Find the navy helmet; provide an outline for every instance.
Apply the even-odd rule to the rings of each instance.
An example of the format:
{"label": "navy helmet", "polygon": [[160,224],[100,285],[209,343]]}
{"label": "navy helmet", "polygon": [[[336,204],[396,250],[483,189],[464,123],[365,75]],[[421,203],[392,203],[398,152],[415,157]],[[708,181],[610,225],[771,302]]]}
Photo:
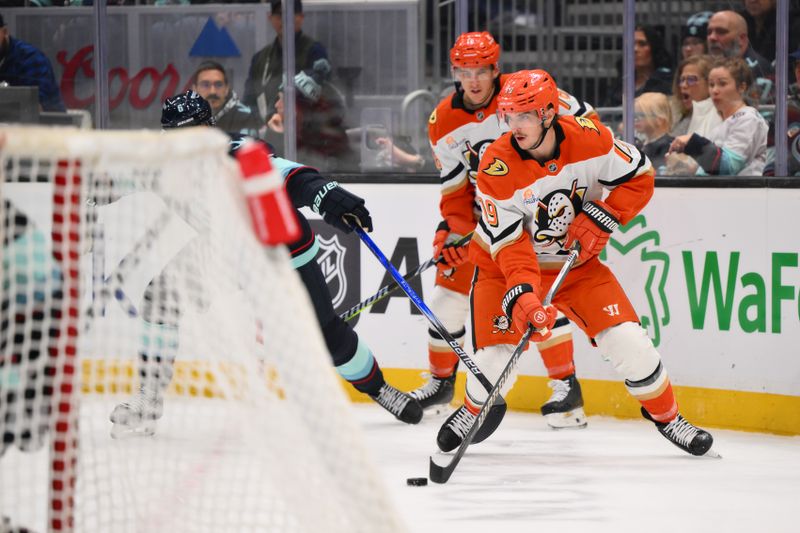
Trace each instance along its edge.
{"label": "navy helmet", "polygon": [[184,93],[167,98],[162,107],[161,122],[162,129],[166,129],[204,125],[213,127],[216,123],[210,106],[207,101],[196,92],[192,90],[189,90]]}

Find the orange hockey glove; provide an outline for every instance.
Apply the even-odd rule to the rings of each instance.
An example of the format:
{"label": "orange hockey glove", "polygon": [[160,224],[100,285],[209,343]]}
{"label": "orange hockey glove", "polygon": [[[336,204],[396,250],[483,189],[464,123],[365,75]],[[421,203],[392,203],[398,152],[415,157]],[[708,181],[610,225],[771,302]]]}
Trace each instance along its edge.
{"label": "orange hockey glove", "polygon": [[532,325],[536,330],[531,337],[532,342],[541,342],[550,338],[552,334],[551,329],[555,323],[558,311],[552,305],[544,306],[530,284],[523,283],[515,286],[508,290],[502,301],[502,309],[507,316],[512,319],[514,326],[517,331],[523,332],[528,328],[528,324]]}
{"label": "orange hockey glove", "polygon": [[445,270],[458,267],[468,260],[468,245],[455,246],[455,243],[446,243],[451,234],[449,227],[444,220],[437,230],[433,243],[433,257],[438,258],[441,254],[442,260],[436,264],[438,269]]}
{"label": "orange hockey glove", "polygon": [[569,248],[577,240],[581,246],[579,261],[585,261],[600,253],[607,243],[611,234],[619,225],[619,213],[605,203],[599,200],[584,203],[582,210],[576,217],[567,230],[567,236],[564,248]]}

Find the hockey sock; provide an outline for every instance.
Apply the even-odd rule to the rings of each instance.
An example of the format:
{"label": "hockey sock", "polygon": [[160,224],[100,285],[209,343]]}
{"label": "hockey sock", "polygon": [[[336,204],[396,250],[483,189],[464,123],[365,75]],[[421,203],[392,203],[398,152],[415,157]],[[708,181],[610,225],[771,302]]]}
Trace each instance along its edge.
{"label": "hockey sock", "polygon": [[551,338],[543,342],[537,344],[542,360],[547,370],[548,376],[552,379],[563,379],[575,373],[575,368],[573,356],[573,342],[571,330],[568,319],[562,316],[558,318],[553,328],[553,334]]}
{"label": "hockey sock", "polygon": [[167,388],[172,379],[174,370],[174,363],[178,347],[178,328],[170,326],[145,322],[141,338],[140,361],[139,373],[141,386],[146,391],[154,394],[158,394]]}
{"label": "hockey sock", "polygon": [[678,415],[678,407],[669,378],[660,362],[655,371],[645,379],[638,381],[625,380],[626,387],[630,394],[639,401],[656,422],[668,423]]}
{"label": "hockey sock", "polygon": [[349,360],[342,364],[336,366],[337,372],[345,379],[349,382],[359,391],[368,394],[377,394],[385,381],[381,370],[371,351],[361,339],[359,339],[355,352]]}
{"label": "hockey sock", "polygon": [[[429,351],[429,359],[431,374],[436,377],[441,378],[445,378],[451,376],[455,371],[459,361],[458,357],[446,341],[434,329],[428,329],[429,341],[428,345]],[[456,342],[463,348],[466,331],[464,326],[456,332],[449,332]]]}

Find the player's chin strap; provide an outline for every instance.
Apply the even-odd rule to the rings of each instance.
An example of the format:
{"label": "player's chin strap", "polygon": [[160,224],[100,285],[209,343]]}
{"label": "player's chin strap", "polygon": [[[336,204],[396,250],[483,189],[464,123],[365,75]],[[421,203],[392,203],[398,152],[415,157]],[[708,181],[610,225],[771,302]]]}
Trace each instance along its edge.
{"label": "player's chin strap", "polygon": [[542,119],[541,122],[542,128],[542,132],[539,139],[529,150],[534,150],[538,148],[542,144],[545,139],[547,132],[551,129],[553,124],[553,120],[555,120],[555,115],[551,121],[550,126],[545,126],[546,119]]}

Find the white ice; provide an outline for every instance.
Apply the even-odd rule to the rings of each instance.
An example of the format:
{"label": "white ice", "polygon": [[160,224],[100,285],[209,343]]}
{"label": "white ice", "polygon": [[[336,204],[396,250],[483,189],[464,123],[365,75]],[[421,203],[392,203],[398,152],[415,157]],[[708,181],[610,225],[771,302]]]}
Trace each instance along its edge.
{"label": "white ice", "polygon": [[[407,477],[427,477],[429,456],[436,451],[435,436],[447,415],[428,416],[417,426],[403,425],[373,403],[352,406],[381,477],[410,533],[468,533],[605,532],[734,533],[741,532],[800,533],[800,438],[712,429],[720,459],[692,458],[665,440],[650,422],[591,416],[586,430],[549,430],[541,416],[529,413],[509,412],[497,432],[487,441],[470,447],[446,485],[406,486]],[[149,444],[171,445],[171,455],[157,454],[162,469],[185,456],[203,456],[184,438],[170,437],[169,425],[162,425],[155,441],[114,442],[108,437],[109,423],[96,424],[97,461],[116,464],[112,454]],[[20,454],[11,449],[0,466],[16,466],[10,470],[30,477],[33,454]],[[19,489],[19,477],[0,477],[0,495]],[[104,421],[113,404],[106,398],[90,416]],[[113,475],[133,484],[136,476],[118,470]],[[208,415],[208,406],[198,409],[198,414]],[[94,490],[109,490],[106,481]],[[231,486],[230,494],[234,496],[241,487]],[[44,469],[34,476],[45,480]],[[23,523],[42,524],[42,519]]]}
{"label": "white ice", "polygon": [[745,532],[800,533],[800,437],[787,437],[710,428],[722,459],[691,457],[664,439],[649,421],[590,417],[587,429],[550,431],[541,416],[529,413],[509,412],[500,428],[488,441],[470,447],[448,482],[444,485],[406,486],[407,477],[427,477],[429,455],[436,450],[435,436],[446,415],[425,418],[419,426],[401,426],[375,406],[358,404],[355,408],[388,488],[412,532],[417,533],[615,532]]}

